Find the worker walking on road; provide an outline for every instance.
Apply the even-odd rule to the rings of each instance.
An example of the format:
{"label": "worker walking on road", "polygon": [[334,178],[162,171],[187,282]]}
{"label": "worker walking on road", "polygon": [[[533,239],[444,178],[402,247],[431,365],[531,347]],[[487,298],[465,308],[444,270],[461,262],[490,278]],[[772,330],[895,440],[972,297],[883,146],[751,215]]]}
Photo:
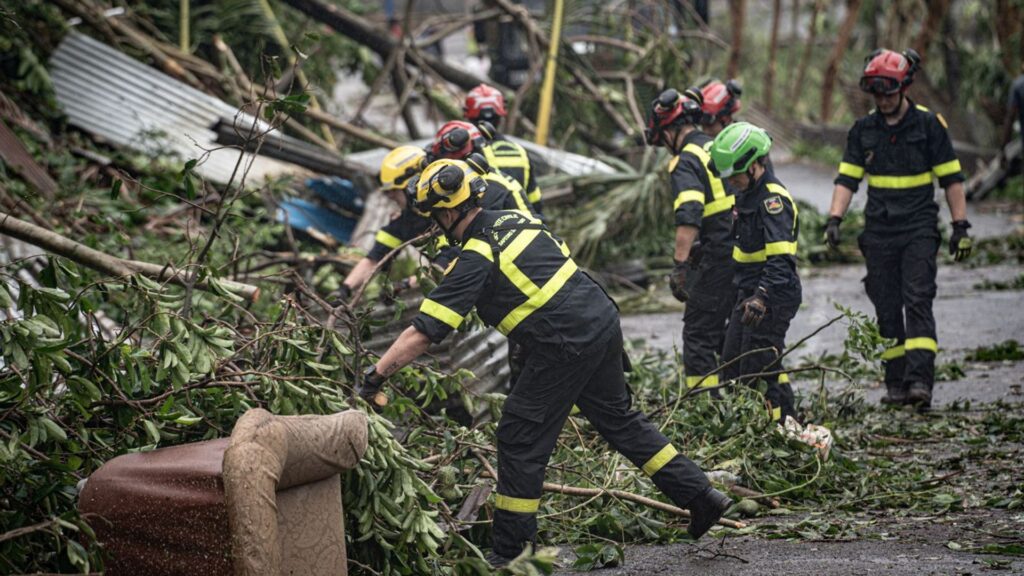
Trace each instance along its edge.
{"label": "worker walking on road", "polygon": [[480,84],[468,92],[463,109],[465,119],[476,126],[490,143],[482,151],[491,166],[516,180],[524,189],[528,199],[538,213],[542,212],[542,193],[537,181],[537,175],[526,151],[521,145],[509,139],[500,132],[502,121],[507,115],[504,97],[500,91],[485,84]]}
{"label": "worker walking on road", "polygon": [[767,158],[773,142],[765,130],[745,122],[728,125],[715,139],[710,149],[714,171],[737,191],[734,257],[736,267],[735,282],[738,292],[729,322],[723,357],[726,364],[723,374],[729,380],[740,378],[752,383],[759,379],[767,383],[766,399],[773,420],[784,422],[788,416],[796,417],[792,390],[779,357],[785,349],[785,336],[802,300],[802,288],[796,265],[798,229],[798,208],[792,197],[775,176]]}
{"label": "worker walking on road", "polygon": [[732,501],[711,487],[701,468],[681,454],[645,415],[631,408],[623,370],[623,343],[617,308],[605,292],[578,267],[565,248],[540,221],[517,211],[482,210],[477,204],[475,190],[485,184],[468,166],[458,163],[429,165],[416,186],[415,209],[430,215],[451,240],[462,246],[461,256],[423,303],[412,323],[373,366],[368,367],[356,391],[363,398],[373,398],[387,378],[459,327],[474,306],[480,318],[526,349],[526,367],[506,401],[497,429],[498,477],[493,526],[493,551],[488,557],[494,566],[506,564],[535,539],[545,468],[574,402],[605,439],[646,473],[675,504],[691,511],[690,535],[697,539],[713,526]]}
{"label": "worker walking on road", "polygon": [[716,387],[719,383],[716,370],[735,293],[733,288],[732,233],[732,211],[736,197],[729,193],[722,181],[710,171],[708,150],[712,139],[697,128],[703,116],[700,91],[692,88],[680,95],[675,89],[666,90],[652,102],[646,137],[649,145],[665,146],[676,155],[669,163],[675,219],[674,267],[670,277],[670,288],[675,299],[687,303],[683,319],[683,359],[687,387]]}
{"label": "worker walking on road", "polygon": [[948,249],[958,262],[970,256],[971,248],[962,173],[942,116],[914,103],[905,94],[919,65],[920,57],[911,49],[901,54],[883,48],[869,55],[860,83],[861,89],[873,95],[876,110],[856,122],[849,132],[846,149],[838,170],[826,232],[826,242],[833,247],[840,245],[840,225],[861,180],[867,175],[868,191],[864,230],[858,241],[867,265],[866,293],[874,305],[881,335],[896,341],[883,355],[887,393],[881,402],[892,405],[912,404],[927,410],[931,404],[935,359],[938,349],[932,303],[936,295],[936,257],[941,241],[938,225],[939,208],[934,198],[933,176],[945,190],[952,219],[952,233]]}

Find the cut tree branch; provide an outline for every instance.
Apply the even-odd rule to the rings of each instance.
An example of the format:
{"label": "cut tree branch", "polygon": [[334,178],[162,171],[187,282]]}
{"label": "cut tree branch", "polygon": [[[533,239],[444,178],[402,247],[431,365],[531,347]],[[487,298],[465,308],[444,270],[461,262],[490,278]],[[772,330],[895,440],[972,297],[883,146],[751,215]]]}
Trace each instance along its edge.
{"label": "cut tree branch", "polygon": [[[0,232],[69,259],[100,272],[114,276],[123,277],[140,274],[159,281],[169,281],[181,285],[187,285],[187,278],[185,274],[171,266],[166,266],[140,261],[124,259],[95,250],[61,235],[12,216],[0,211]],[[249,300],[257,300],[260,291],[258,287],[229,280],[219,280],[219,284],[224,288]],[[207,281],[195,285],[206,290],[213,290]]]}

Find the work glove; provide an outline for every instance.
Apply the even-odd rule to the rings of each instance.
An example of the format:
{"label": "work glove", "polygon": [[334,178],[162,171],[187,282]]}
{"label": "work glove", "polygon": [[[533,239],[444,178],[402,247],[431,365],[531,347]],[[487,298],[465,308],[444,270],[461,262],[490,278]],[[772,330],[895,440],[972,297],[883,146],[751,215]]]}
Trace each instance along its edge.
{"label": "work glove", "polygon": [[767,291],[762,287],[759,286],[755,294],[742,301],[740,305],[743,311],[743,315],[741,320],[744,325],[754,327],[758,326],[763,320],[767,312],[767,304],[768,298]]}
{"label": "work glove", "polygon": [[833,249],[837,249],[841,241],[840,229],[840,225],[842,221],[842,217],[836,216],[831,216],[827,222],[825,230],[825,241],[828,246]]}
{"label": "work glove", "polygon": [[334,307],[336,307],[342,304],[346,304],[351,297],[352,293],[352,288],[346,284],[342,284],[339,288],[328,295],[327,301]]}
{"label": "work glove", "polygon": [[675,265],[669,275],[669,285],[672,295],[680,302],[684,303],[689,299],[689,294],[686,285],[687,276],[692,267],[688,259],[687,261],[675,261]]}
{"label": "work glove", "polygon": [[953,230],[950,239],[949,252],[957,263],[967,259],[971,254],[973,245],[972,240],[967,231],[972,225],[966,220],[960,220],[952,222]]}
{"label": "work glove", "polygon": [[376,365],[371,364],[362,374],[357,380],[355,387],[355,394],[367,402],[372,407],[376,410],[379,410],[388,404],[388,398],[380,391],[386,379],[386,377],[377,372]]}

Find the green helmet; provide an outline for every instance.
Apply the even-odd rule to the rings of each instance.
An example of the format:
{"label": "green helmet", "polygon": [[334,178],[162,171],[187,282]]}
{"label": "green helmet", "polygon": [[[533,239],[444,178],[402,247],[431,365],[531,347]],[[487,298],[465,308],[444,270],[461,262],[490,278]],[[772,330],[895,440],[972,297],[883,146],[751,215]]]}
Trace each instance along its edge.
{"label": "green helmet", "polygon": [[715,137],[710,149],[710,155],[713,163],[712,167],[718,177],[726,178],[735,174],[745,172],[756,159],[766,156],[771,148],[772,142],[771,138],[765,130],[747,122],[736,122],[728,126]]}

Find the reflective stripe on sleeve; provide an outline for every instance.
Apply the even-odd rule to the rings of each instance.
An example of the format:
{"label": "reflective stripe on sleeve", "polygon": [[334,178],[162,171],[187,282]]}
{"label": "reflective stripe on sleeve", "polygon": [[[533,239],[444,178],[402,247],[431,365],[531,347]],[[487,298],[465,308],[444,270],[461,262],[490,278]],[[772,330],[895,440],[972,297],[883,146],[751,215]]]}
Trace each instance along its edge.
{"label": "reflective stripe on sleeve", "polygon": [[513,497],[500,494],[496,494],[495,501],[495,507],[498,509],[518,513],[533,514],[537,512],[539,508],[540,499],[530,499]]}
{"label": "reflective stripe on sleeve", "polygon": [[735,196],[729,195],[722,198],[718,199],[706,204],[705,205],[703,217],[706,218],[725,211],[731,210],[735,203]]}
{"label": "reflective stripe on sleeve", "polygon": [[943,177],[949,175],[955,174],[961,171],[961,165],[958,159],[954,159],[954,160],[934,166],[932,170],[937,177]]}
{"label": "reflective stripe on sleeve", "polygon": [[894,176],[868,175],[868,185],[875,188],[892,189],[909,189],[932,184],[932,172],[903,176]]}
{"label": "reflective stripe on sleeve", "polygon": [[839,174],[853,178],[860,181],[863,178],[865,171],[864,167],[845,162],[841,162],[838,170]]}
{"label": "reflective stripe on sleeve", "polygon": [[704,192],[695,190],[687,190],[679,192],[674,202],[673,210],[677,210],[684,204],[688,202],[697,202],[704,206],[705,202]]}
{"label": "reflective stripe on sleeve", "polygon": [[453,310],[435,301],[425,298],[420,307],[421,312],[442,322],[456,330],[463,321],[463,317]]}
{"label": "reflective stripe on sleeve", "polygon": [[758,250],[760,251],[750,253],[742,251],[738,246],[734,246],[733,253],[733,260],[739,263],[755,263],[764,262],[768,259],[764,250]]}
{"label": "reflective stripe on sleeve", "polygon": [[781,408],[777,407],[773,407],[771,411],[771,418],[773,422],[777,422],[781,420]]}
{"label": "reflective stripe on sleeve", "polygon": [[925,350],[930,351],[933,353],[937,353],[938,348],[936,340],[928,337],[917,337],[915,338],[908,338],[905,342],[905,350],[909,352],[912,350]]}
{"label": "reflective stripe on sleeve", "polygon": [[668,444],[648,460],[642,467],[643,472],[648,476],[653,476],[679,453],[672,444]]}
{"label": "reflective stripe on sleeve", "polygon": [[766,244],[765,249],[765,256],[788,255],[797,255],[797,242],[777,241],[779,242],[771,242]]}
{"label": "reflective stripe on sleeve", "polygon": [[402,240],[382,229],[383,230],[378,230],[375,236],[375,241],[393,250],[402,244]]}

